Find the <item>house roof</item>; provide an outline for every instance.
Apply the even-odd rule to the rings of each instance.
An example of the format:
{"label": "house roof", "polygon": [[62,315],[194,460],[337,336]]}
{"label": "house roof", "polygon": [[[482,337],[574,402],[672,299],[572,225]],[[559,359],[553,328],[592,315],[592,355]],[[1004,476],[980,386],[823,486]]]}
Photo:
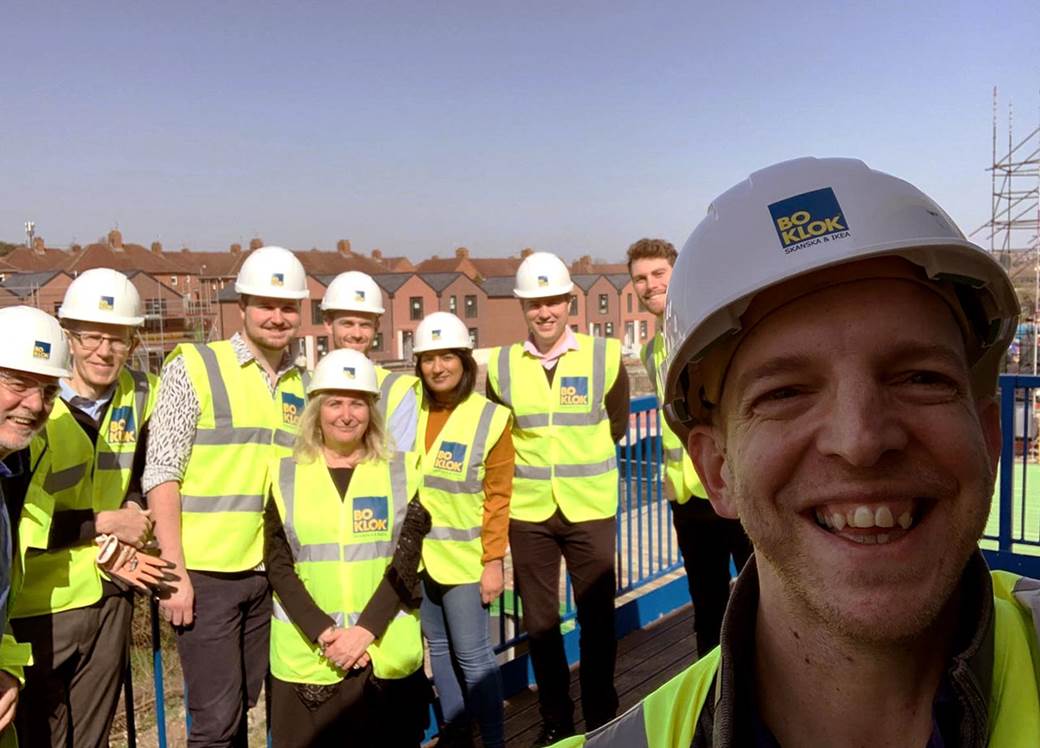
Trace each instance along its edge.
{"label": "house roof", "polygon": [[631,281],[631,276],[626,272],[624,273],[617,273],[607,274],[606,277],[617,290],[620,291]]}
{"label": "house roof", "polygon": [[5,289],[21,298],[25,298],[47,284],[55,277],[64,272],[60,270],[32,272],[18,272],[9,274],[0,284]]}
{"label": "house roof", "polygon": [[471,263],[475,266],[480,274],[486,278],[508,276],[512,278],[516,273],[522,260],[516,257],[506,257],[504,258],[470,258]]}
{"label": "house roof", "polygon": [[576,274],[571,276],[572,281],[584,291],[588,291],[602,276],[599,274]]}
{"label": "house roof", "polygon": [[360,271],[372,275],[385,272],[385,268],[376,260],[362,255],[351,253],[347,254],[336,251],[326,251],[315,249],[302,251],[294,250],[294,252],[308,273],[316,276],[330,274],[334,275],[347,271]]}
{"label": "house roof", "polygon": [[421,278],[439,294],[449,285],[464,274],[459,272],[447,272],[443,273],[421,273]]}
{"label": "house roof", "polygon": [[37,272],[62,269],[68,263],[70,254],[63,250],[52,248],[47,248],[40,250],[32,250],[24,246],[19,246],[7,253],[3,259],[15,269],[24,272]]}
{"label": "house roof", "polygon": [[513,290],[515,286],[515,279],[511,276],[494,276],[484,278],[480,285],[489,298],[514,297]]}
{"label": "house roof", "polygon": [[383,273],[372,275],[375,282],[389,294],[393,294],[412,277],[418,273],[407,272],[403,273]]}
{"label": "house roof", "polygon": [[222,252],[196,251],[184,248],[177,251],[164,252],[165,256],[183,267],[185,271],[205,277],[230,278],[235,276],[246,253],[240,252]]}
{"label": "house roof", "polygon": [[125,273],[132,270],[139,270],[153,274],[163,274],[176,275],[185,273],[185,268],[179,264],[172,261],[162,253],[158,253],[137,244],[124,244],[119,248],[115,248],[106,243],[95,243],[86,246],[81,251],[69,253],[69,260],[64,267],[68,272],[75,274],[91,269],[103,267],[117,270]]}

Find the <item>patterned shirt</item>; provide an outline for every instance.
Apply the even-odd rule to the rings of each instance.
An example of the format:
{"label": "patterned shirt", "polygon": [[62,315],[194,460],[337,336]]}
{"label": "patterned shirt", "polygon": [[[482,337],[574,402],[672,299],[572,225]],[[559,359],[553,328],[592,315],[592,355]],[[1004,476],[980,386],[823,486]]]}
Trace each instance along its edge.
{"label": "patterned shirt", "polygon": [[[147,447],[146,465],[142,479],[142,488],[146,493],[156,486],[169,481],[181,482],[194,444],[196,428],[201,412],[198,396],[189,378],[183,356],[179,355],[169,360],[163,368],[156,402],[150,421],[150,436]],[[274,381],[260,365],[255,365],[273,396],[279,380],[294,367],[292,355],[287,350],[283,353]],[[243,366],[256,359],[241,333],[235,333],[229,340],[239,364]]]}

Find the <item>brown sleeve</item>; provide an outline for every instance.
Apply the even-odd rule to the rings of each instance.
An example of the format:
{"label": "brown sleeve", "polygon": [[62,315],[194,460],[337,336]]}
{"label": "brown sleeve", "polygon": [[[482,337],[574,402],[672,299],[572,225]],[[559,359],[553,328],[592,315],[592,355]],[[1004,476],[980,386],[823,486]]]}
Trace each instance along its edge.
{"label": "brown sleeve", "polygon": [[512,418],[510,417],[502,434],[485,459],[485,476],[483,485],[485,496],[483,519],[481,536],[483,549],[482,563],[498,559],[504,558],[508,544],[509,508],[514,473],[515,451],[511,436]]}
{"label": "brown sleeve", "polygon": [[270,585],[290,619],[296,624],[310,641],[316,642],[320,634],[335,623],[331,617],[320,609],[295,572],[293,555],[275,501],[269,496],[264,513],[264,563]]}
{"label": "brown sleeve", "polygon": [[620,361],[617,379],[605,397],[605,405],[611,425],[611,436],[615,443],[619,442],[626,434],[629,426],[630,400],[630,394],[629,379],[623,361]]}

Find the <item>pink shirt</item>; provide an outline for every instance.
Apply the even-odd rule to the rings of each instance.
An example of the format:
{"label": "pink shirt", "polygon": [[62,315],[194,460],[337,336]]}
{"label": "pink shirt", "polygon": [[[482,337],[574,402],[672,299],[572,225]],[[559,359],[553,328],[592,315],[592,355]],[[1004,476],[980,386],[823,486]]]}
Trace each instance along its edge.
{"label": "pink shirt", "polygon": [[530,334],[523,344],[525,351],[540,360],[543,367],[547,370],[554,368],[560,358],[567,352],[573,350],[578,350],[579,346],[576,338],[570,327],[566,327],[564,333],[554,346],[546,353],[541,353],[536,347]]}

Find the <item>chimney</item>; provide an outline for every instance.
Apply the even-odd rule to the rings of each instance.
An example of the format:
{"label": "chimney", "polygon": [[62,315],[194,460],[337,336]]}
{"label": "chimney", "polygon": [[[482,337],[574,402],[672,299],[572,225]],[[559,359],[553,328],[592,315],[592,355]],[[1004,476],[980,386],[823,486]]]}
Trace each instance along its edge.
{"label": "chimney", "polygon": [[152,253],[158,255],[162,255],[163,249],[161,242],[155,241],[151,243],[150,249]]}
{"label": "chimney", "polygon": [[526,247],[521,250],[520,257],[521,259],[525,259],[532,254],[533,254],[534,250],[530,247]]}
{"label": "chimney", "polygon": [[464,247],[458,247],[455,251],[455,255],[457,259],[465,259],[469,257],[469,252],[468,248]]}
{"label": "chimney", "polygon": [[347,239],[342,239],[336,242],[336,247],[337,251],[340,255],[347,256],[352,255],[351,242]]}
{"label": "chimney", "polygon": [[381,250],[375,247],[371,252],[371,258],[378,260],[383,260],[383,254]]}
{"label": "chimney", "polygon": [[43,237],[37,236],[33,238],[32,245],[32,250],[34,254],[43,255],[45,254],[45,243]]}
{"label": "chimney", "polygon": [[241,254],[242,250],[241,244],[237,243],[232,243],[230,246],[230,254]]}
{"label": "chimney", "polygon": [[257,237],[250,240],[249,247],[250,251],[260,248],[264,246],[263,239]]}
{"label": "chimney", "polygon": [[592,263],[592,259],[590,255],[584,255],[579,258],[579,264],[585,267],[589,267]]}
{"label": "chimney", "polygon": [[114,250],[123,250],[123,240],[121,232],[117,229],[112,229],[107,236],[109,246]]}
{"label": "chimney", "polygon": [[70,244],[70,251],[74,254],[79,254],[82,250],[81,245],[77,243]]}

